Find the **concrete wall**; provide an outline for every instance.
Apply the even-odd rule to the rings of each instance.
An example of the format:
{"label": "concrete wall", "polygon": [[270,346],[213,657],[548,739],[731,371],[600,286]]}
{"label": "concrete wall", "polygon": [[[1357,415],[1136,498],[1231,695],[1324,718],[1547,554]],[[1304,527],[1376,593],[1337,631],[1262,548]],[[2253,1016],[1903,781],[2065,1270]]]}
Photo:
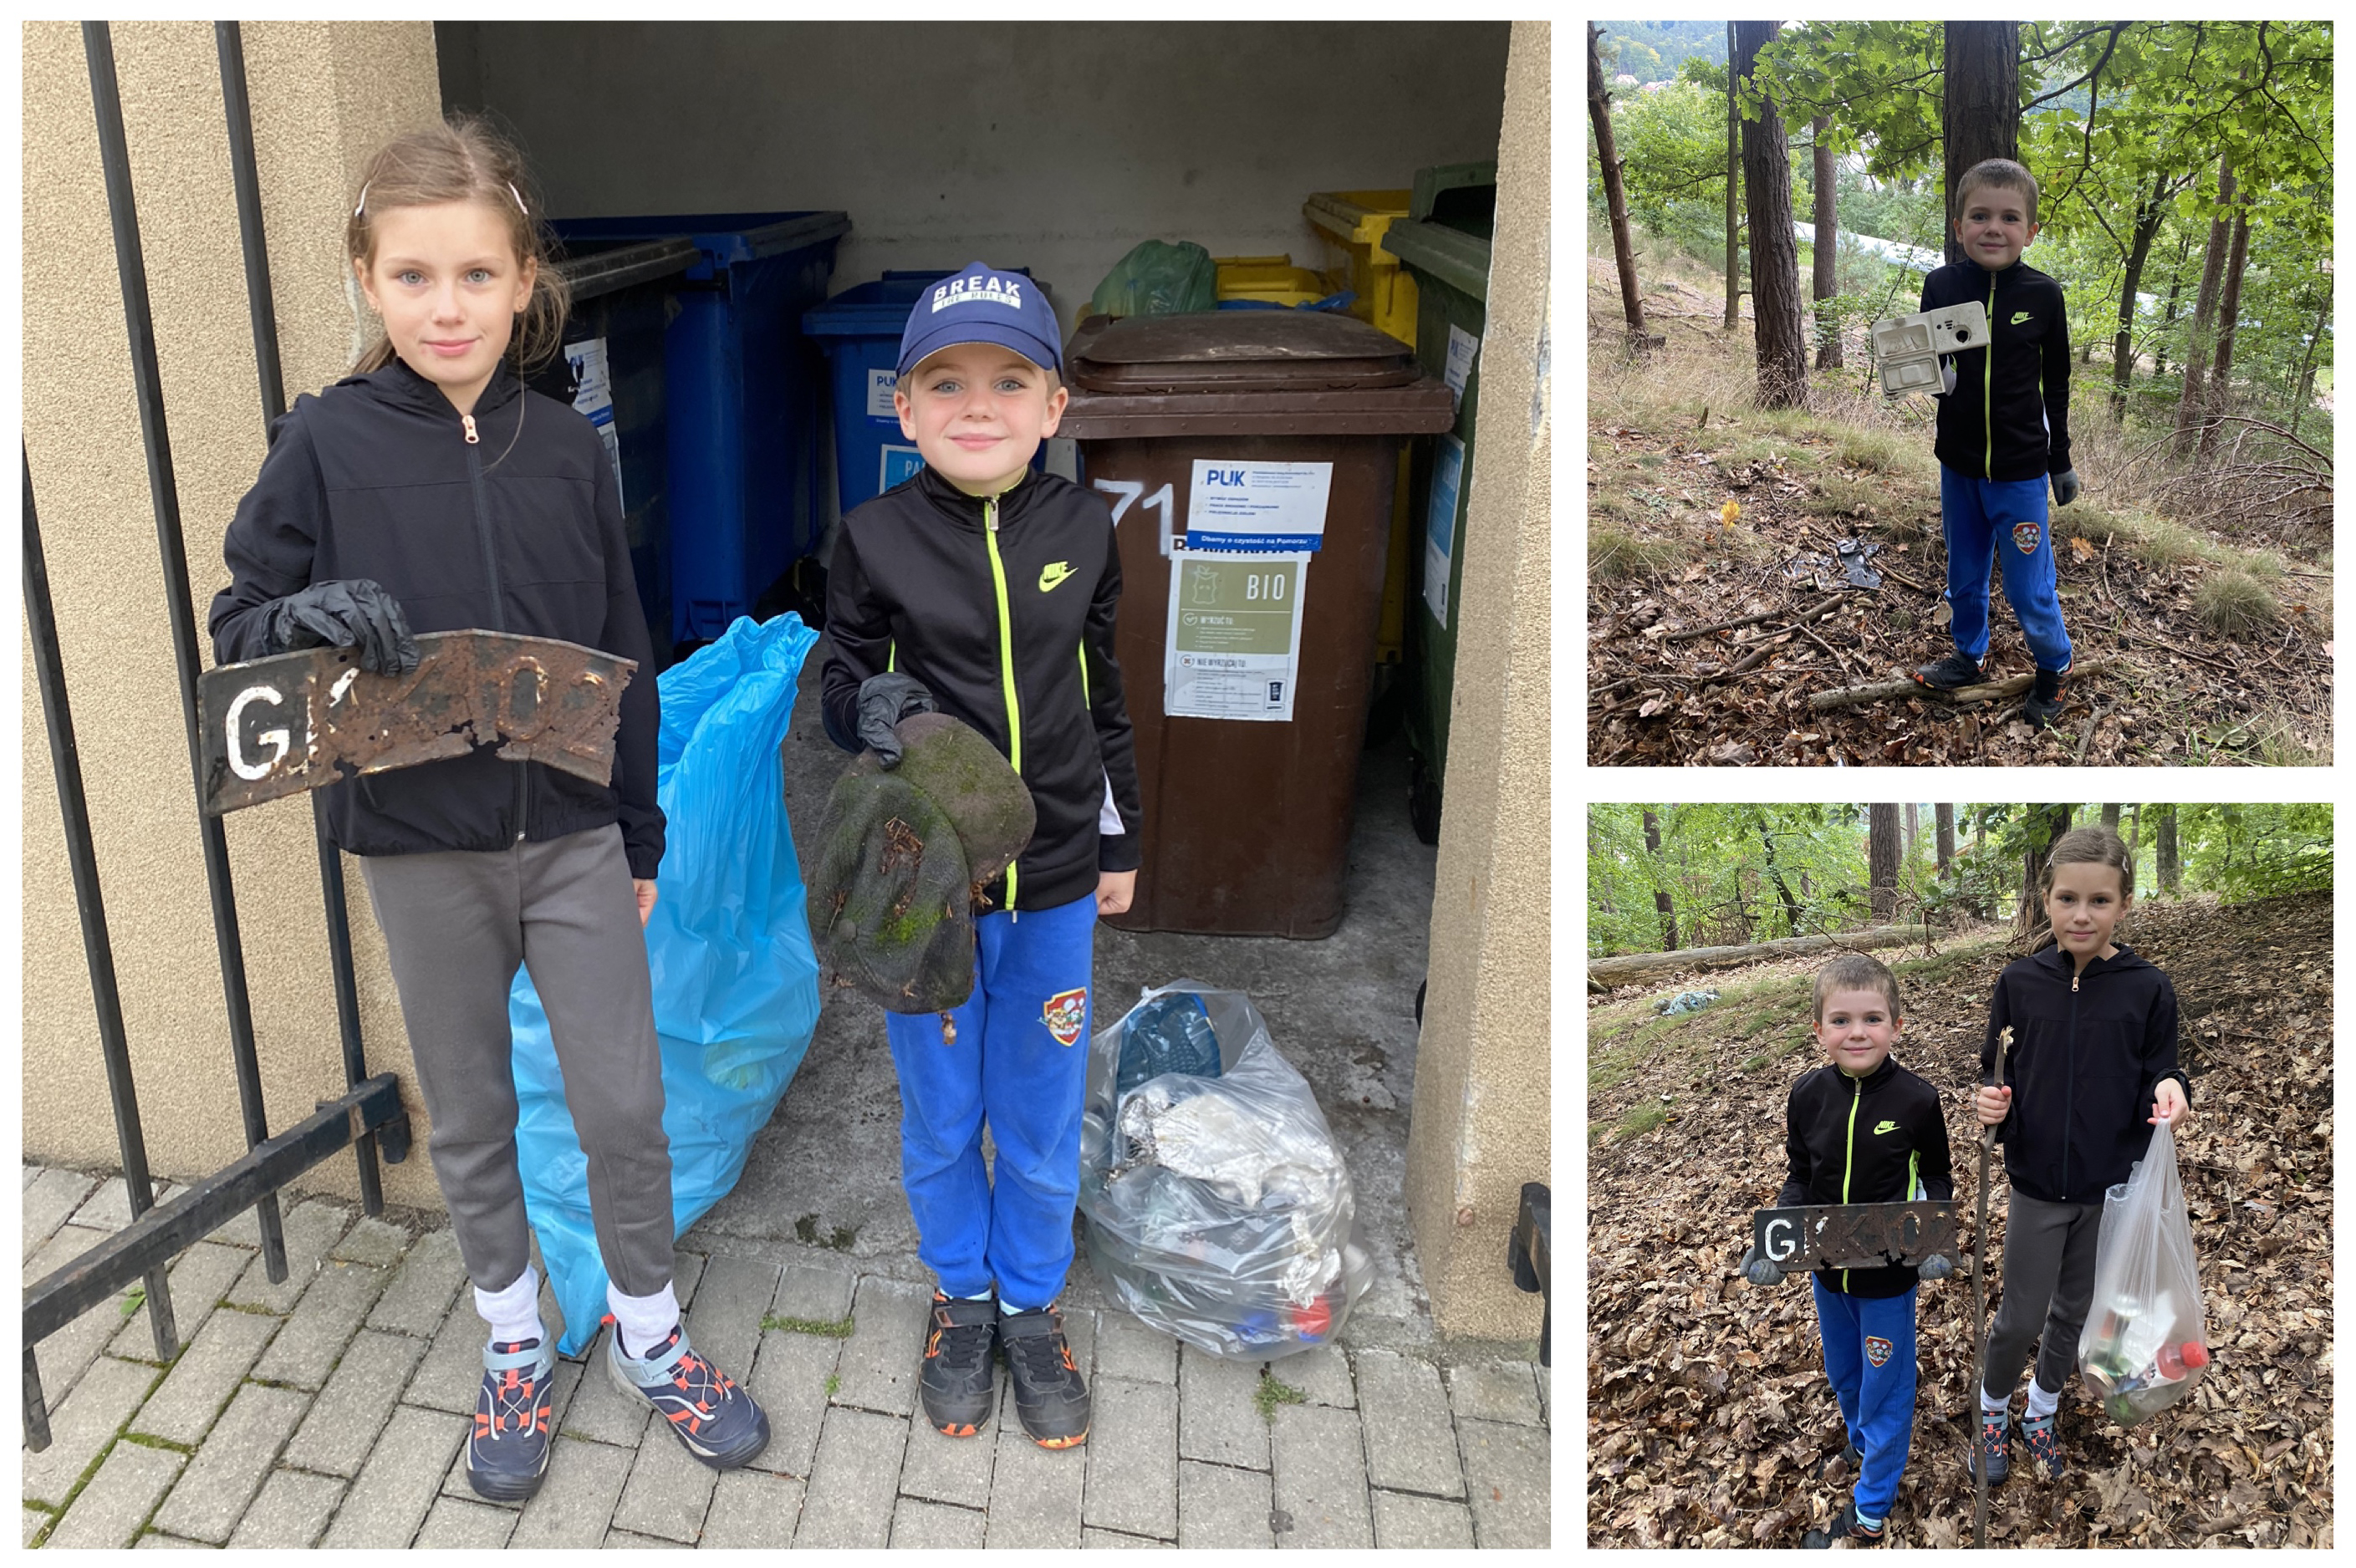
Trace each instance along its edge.
{"label": "concrete wall", "polygon": [[1485,336],[1481,353],[1482,429],[1472,465],[1460,603],[1489,609],[1465,616],[1460,628],[1444,814],[1435,880],[1427,1009],[1419,1051],[1410,1127],[1407,1190],[1418,1259],[1442,1333],[1496,1339],[1535,1338],[1541,1319],[1541,1298],[1516,1291],[1504,1267],[1522,1183],[1552,1180],[1550,1075],[1549,583],[1550,441],[1547,377],[1550,91],[1548,25],[1514,25]]}
{"label": "concrete wall", "polygon": [[[82,40],[77,26],[42,22],[24,27],[24,436],[39,515],[151,1166],[166,1176],[209,1174],[243,1150],[216,946]],[[118,23],[112,31],[197,622],[223,581],[221,535],[265,451],[212,26],[204,22]],[[341,373],[353,332],[341,283],[341,223],[359,163],[386,133],[439,111],[430,26],[263,22],[243,27],[287,391],[313,390]],[[53,1162],[107,1166],[119,1158],[28,639],[21,643],[23,839],[23,1125],[27,1156]],[[269,1121],[283,1129],[344,1088],[309,804],[294,798],[227,819]],[[378,936],[349,860],[364,1031],[373,1069],[408,1072],[407,1046]],[[388,1194],[404,1204],[437,1202],[423,1152],[388,1173]],[[322,1189],[357,1192],[348,1157],[314,1173]]]}
{"label": "concrete wall", "polygon": [[438,23],[444,96],[451,108],[491,108],[519,133],[554,212],[567,216],[799,208],[844,209],[854,224],[838,253],[838,289],[894,269],[956,268],[976,259],[1032,268],[1058,304],[1067,328],[1107,270],[1142,239],[1193,240],[1217,255],[1292,254],[1300,265],[1323,266],[1323,251],[1301,208],[1313,191],[1408,187],[1418,166],[1491,158],[1498,144],[1507,37],[1506,23],[1123,24],[1107,23],[586,23],[567,22]]}

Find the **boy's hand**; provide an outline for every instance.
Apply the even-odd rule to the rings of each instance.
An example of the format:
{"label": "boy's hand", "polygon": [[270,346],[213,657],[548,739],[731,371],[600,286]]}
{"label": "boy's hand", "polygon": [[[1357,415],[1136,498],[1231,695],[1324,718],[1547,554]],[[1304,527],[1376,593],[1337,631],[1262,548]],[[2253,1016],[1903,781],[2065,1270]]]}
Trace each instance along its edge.
{"label": "boy's hand", "polygon": [[880,765],[887,771],[899,765],[903,753],[894,726],[913,713],[936,711],[934,699],[926,688],[911,677],[896,673],[887,673],[864,679],[860,688],[857,701],[857,732],[861,741],[876,754]]}
{"label": "boy's hand", "polygon": [[642,928],[647,925],[658,897],[658,882],[654,880],[632,879],[637,907]]}
{"label": "boy's hand", "polygon": [[1999,1125],[2008,1115],[2013,1092],[2009,1086],[1996,1088],[1982,1086],[1976,1092],[1975,1107],[1978,1121],[1985,1128]]}
{"label": "boy's hand", "polygon": [[2153,1115],[2147,1119],[2147,1125],[2158,1125],[2165,1118],[2172,1132],[2179,1130],[2190,1120],[2191,1114],[2181,1086],[2174,1078],[2162,1080],[2157,1087]]}
{"label": "boy's hand", "polygon": [[1748,1282],[1756,1286],[1771,1286],[1781,1283],[1785,1276],[1784,1272],[1775,1263],[1761,1254],[1754,1243],[1745,1253],[1740,1265],[1740,1272]]}
{"label": "boy's hand", "polygon": [[1100,871],[1097,900],[1098,913],[1100,917],[1116,915],[1128,912],[1132,902],[1137,874],[1135,870],[1122,871]]}
{"label": "boy's hand", "polygon": [[2052,476],[2051,483],[2055,505],[2062,507],[2070,506],[2078,496],[2081,490],[2081,483],[2072,469]]}

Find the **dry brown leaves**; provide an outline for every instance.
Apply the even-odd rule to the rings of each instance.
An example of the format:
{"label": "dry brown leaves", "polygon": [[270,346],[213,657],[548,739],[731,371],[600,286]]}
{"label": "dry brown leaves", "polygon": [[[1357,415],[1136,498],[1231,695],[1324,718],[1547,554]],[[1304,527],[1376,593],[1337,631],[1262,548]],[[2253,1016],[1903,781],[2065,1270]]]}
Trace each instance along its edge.
{"label": "dry brown leaves", "polygon": [[[1991,1498],[1989,1540],[2002,1546],[2329,1547],[2331,1534],[2331,923],[2329,893],[2226,907],[2209,901],[2137,908],[2122,935],[2172,976],[2179,997],[2181,1059],[2193,1075],[2195,1119],[2179,1143],[2216,1363],[2192,1400],[2129,1431],[2113,1425],[2076,1378],[2063,1396],[2059,1431],[2070,1471],[2050,1485],[2022,1458]],[[1736,1277],[1751,1210],[1770,1201],[1783,1174],[1782,1112],[1791,1082],[1815,1062],[1812,1047],[1746,1075],[1736,1066],[1762,1044],[1730,1033],[1697,1073],[1705,1087],[1688,1103],[1690,1057],[1677,1062],[1680,1119],[1590,1157],[1589,1543],[1593,1546],[1792,1546],[1839,1508],[1847,1477],[1814,1477],[1818,1463],[1842,1450],[1845,1431],[1822,1367],[1806,1281],[1756,1290]],[[1890,1521],[1895,1544],[1954,1546],[1971,1541],[1974,1488],[1964,1468],[1973,1359],[1969,1277],[1961,1266],[1951,1281],[1922,1287],[1918,1328],[1922,1375],[1911,1459]],[[1908,989],[1908,1036],[1900,1059],[1945,1096],[1958,1200],[1976,1199],[1977,1158],[1966,1104],[1993,979],[2009,955],[1999,951],[1958,965],[1940,984]],[[2006,1198],[1999,1154],[1992,1177],[1989,1254],[2000,1260]],[[1613,1094],[1630,1102],[1661,1089],[1642,1075]],[[2001,1266],[1991,1264],[1990,1317],[2001,1296]]]}

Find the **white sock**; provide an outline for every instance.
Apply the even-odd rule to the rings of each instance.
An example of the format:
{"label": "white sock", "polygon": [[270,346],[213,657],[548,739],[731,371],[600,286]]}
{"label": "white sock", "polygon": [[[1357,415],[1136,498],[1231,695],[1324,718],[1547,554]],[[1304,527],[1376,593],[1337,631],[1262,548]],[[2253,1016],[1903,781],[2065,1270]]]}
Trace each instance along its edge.
{"label": "white sock", "polygon": [[616,1320],[616,1332],[623,1354],[639,1360],[666,1339],[681,1319],[672,1285],[668,1283],[659,1291],[642,1296],[626,1296],[609,1281],[607,1304]]}
{"label": "white sock", "polygon": [[2009,1394],[2000,1398],[1989,1396],[1983,1386],[1980,1394],[1981,1409],[1988,1413],[2008,1413]]}
{"label": "white sock", "polygon": [[992,1294],[991,1290],[986,1289],[982,1292],[956,1297],[953,1299],[970,1300],[985,1300],[990,1299]]}
{"label": "white sock", "polygon": [[487,1321],[493,1342],[510,1343],[532,1339],[545,1340],[545,1331],[539,1316],[537,1299],[541,1280],[538,1271],[528,1262],[521,1275],[506,1288],[493,1293],[476,1286],[473,1292],[477,1313]]}
{"label": "white sock", "polygon": [[1038,1310],[1019,1308],[1015,1307],[1001,1296],[1000,1302],[1000,1308],[1002,1315],[1013,1315],[1024,1310]]}
{"label": "white sock", "polygon": [[2052,1416],[2056,1412],[2061,1396],[2060,1391],[2050,1392],[2033,1376],[2027,1395],[2026,1415],[2029,1420],[2040,1420]]}

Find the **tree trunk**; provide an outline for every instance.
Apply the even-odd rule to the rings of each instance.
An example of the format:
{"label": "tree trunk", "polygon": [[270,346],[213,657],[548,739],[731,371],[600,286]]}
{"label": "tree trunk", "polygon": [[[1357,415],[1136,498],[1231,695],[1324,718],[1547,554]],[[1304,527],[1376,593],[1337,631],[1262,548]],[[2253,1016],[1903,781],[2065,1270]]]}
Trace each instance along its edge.
{"label": "tree trunk", "polygon": [[1944,24],[1944,195],[1947,221],[1944,253],[1950,264],[1965,259],[1954,234],[1958,190],[1963,175],[1982,160],[1997,157],[2017,160],[2020,102],[2019,88],[2019,22],[1950,21]]}
{"label": "tree trunk", "polygon": [[1829,116],[1819,115],[1812,122],[1813,208],[1813,297],[1818,307],[1816,329],[1818,346],[1815,365],[1818,369],[1843,367],[1842,343],[1837,311],[1834,319],[1828,322],[1823,314],[1824,303],[1837,296],[1837,168],[1835,157],[1823,138],[1829,126]]}
{"label": "tree trunk", "polygon": [[1943,879],[1948,875],[1955,850],[1954,809],[1954,804],[1942,803],[1934,805],[1934,826],[1938,876]]}
{"label": "tree trunk", "polygon": [[1590,960],[1589,966],[1590,988],[1624,985],[1658,975],[1701,968],[1724,968],[1772,959],[1840,949],[1864,950],[1927,940],[1926,927],[1917,924],[1889,924],[1856,932],[1783,938],[1748,945],[1694,947],[1673,953],[1630,955]]}
{"label": "tree trunk", "polygon": [[2139,849],[2140,803],[2131,805],[2127,846],[2131,868],[2135,865]]}
{"label": "tree trunk", "polygon": [[1676,951],[1678,946],[1677,931],[1671,895],[1662,884],[1666,875],[1657,817],[1650,809],[1643,811],[1643,822],[1647,849],[1655,859],[1656,881],[1655,898],[1661,928],[1665,951]]}
{"label": "tree trunk", "polygon": [[[2183,266],[2189,254],[2190,235],[2179,234],[2178,252],[2172,272],[2162,322],[2163,333],[2179,319]],[[2168,368],[2164,336],[2154,345],[2155,377],[2164,377]]]}
{"label": "tree trunk", "polygon": [[2171,899],[2177,896],[2179,880],[2179,851],[2177,827],[2178,808],[2173,803],[2156,807],[2156,874],[2163,894]]}
{"label": "tree trunk", "polygon": [[2071,827],[2071,805],[2062,804],[2030,807],[2028,827],[2028,846],[2024,853],[2024,876],[2016,917],[2016,928],[2032,948],[2050,923],[2045,913],[2042,882],[2051,845]]}
{"label": "tree trunk", "polygon": [[1919,829],[1920,822],[1918,803],[1910,802],[1904,803],[1903,810],[1904,825],[1904,852],[1909,864],[1914,856],[1919,839]]}
{"label": "tree trunk", "polygon": [[2121,804],[2114,803],[2103,805],[2100,824],[2116,833],[2123,807]]}
{"label": "tree trunk", "polygon": [[2205,406],[2204,376],[2211,351],[2217,304],[2233,226],[2227,216],[2234,197],[2234,183],[2228,155],[2221,155],[2219,168],[2219,212],[2212,221],[2188,347],[2174,438],[2177,453],[2190,453]]}
{"label": "tree trunk", "polygon": [[1610,106],[1600,59],[1601,27],[1590,25],[1588,30],[1588,68],[1589,102],[1600,164],[1606,191],[1616,266],[1628,329],[1628,351],[1631,356],[1642,356],[1649,346],[1640,289],[1636,274],[1620,159],[1616,152]]}
{"label": "tree trunk", "polygon": [[1801,912],[1799,905],[1776,862],[1776,853],[1772,836],[1762,820],[1759,826],[1768,871],[1777,890],[1785,915],[1788,935],[1800,935]]}
{"label": "tree trunk", "polygon": [[1869,805],[1868,856],[1870,906],[1874,919],[1887,923],[1895,914],[1899,864],[1901,859],[1899,806],[1895,803]]}
{"label": "tree trunk", "polygon": [[2168,211],[2160,197],[2166,183],[2166,176],[2156,176],[2152,194],[2139,204],[2120,298],[2119,325],[2114,346],[2112,407],[2115,417],[2123,416],[2131,382],[2134,354],[2133,331],[2137,291],[2152,244]]}
{"label": "tree trunk", "polygon": [[1737,219],[1739,163],[1738,145],[1739,115],[1734,63],[1736,49],[1735,23],[1727,23],[1729,69],[1726,179],[1726,262],[1725,329],[1731,333],[1739,323],[1739,300],[1740,293]]}
{"label": "tree trunk", "polygon": [[[1769,99],[1761,102],[1758,119],[1742,121],[1741,138],[1754,316],[1759,406],[1768,409],[1804,407],[1807,392],[1807,363],[1792,203],[1788,143],[1778,106]],[[1735,23],[1738,48],[1731,75],[1750,78],[1759,52],[1777,37],[1778,25],[1773,22]]]}
{"label": "tree trunk", "polygon": [[2315,374],[2315,363],[2322,329],[2328,320],[2329,308],[2328,304],[2319,311],[2314,328],[2309,335],[2295,397],[2290,430],[2293,439],[2297,438],[2304,413],[2312,406]]}
{"label": "tree trunk", "polygon": [[[2248,249],[2248,212],[2245,207],[2236,213],[2216,327],[2216,350],[2204,398],[2204,412],[2212,414],[2229,411],[2231,377],[2242,286]],[[2216,438],[2217,425],[2211,423],[2203,426],[2199,451],[2205,460]]]}

